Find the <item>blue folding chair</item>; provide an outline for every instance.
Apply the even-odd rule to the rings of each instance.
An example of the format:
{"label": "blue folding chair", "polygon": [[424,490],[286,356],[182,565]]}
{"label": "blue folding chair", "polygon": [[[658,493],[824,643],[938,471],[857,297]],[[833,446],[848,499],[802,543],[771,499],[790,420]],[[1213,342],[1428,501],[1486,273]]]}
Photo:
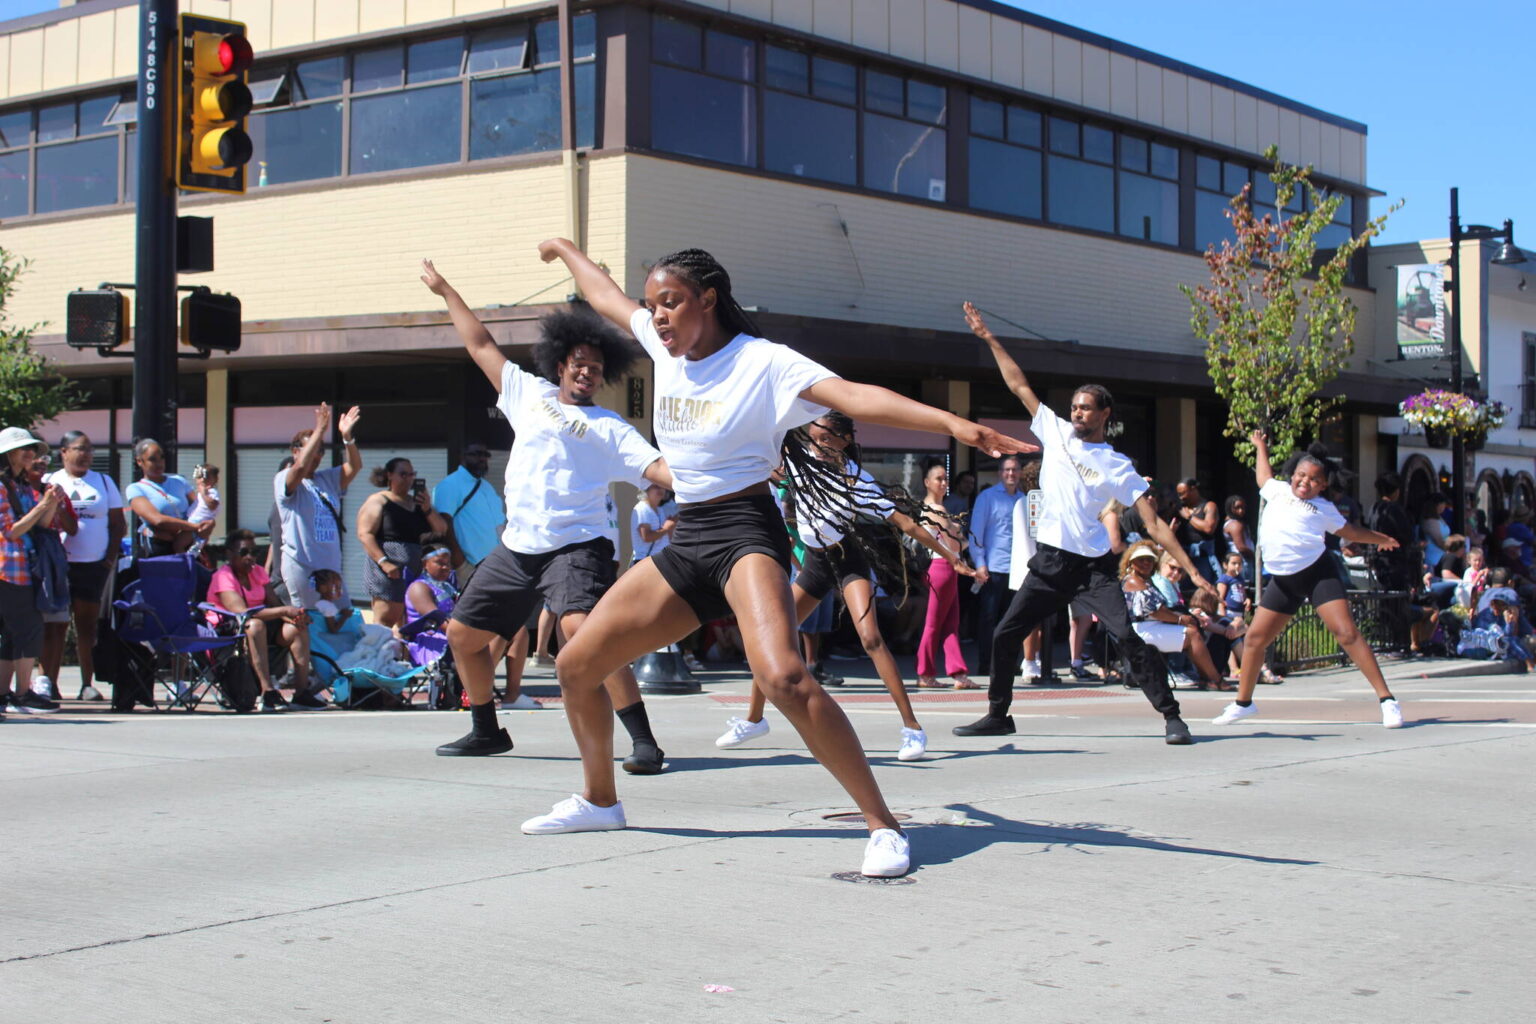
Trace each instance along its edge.
{"label": "blue folding chair", "polygon": [[[217,656],[245,643],[244,624],[253,609],[237,615],[216,606],[196,603],[200,570],[192,554],[137,559],[138,579],[124,587],[121,598],[113,603],[119,614],[117,631],[120,639],[145,645],[169,663],[167,686],[169,706],[192,711],[213,691],[225,706],[240,710],[247,697],[225,691],[221,671],[230,658]],[[200,613],[207,611],[233,621],[234,636],[219,635]]]}

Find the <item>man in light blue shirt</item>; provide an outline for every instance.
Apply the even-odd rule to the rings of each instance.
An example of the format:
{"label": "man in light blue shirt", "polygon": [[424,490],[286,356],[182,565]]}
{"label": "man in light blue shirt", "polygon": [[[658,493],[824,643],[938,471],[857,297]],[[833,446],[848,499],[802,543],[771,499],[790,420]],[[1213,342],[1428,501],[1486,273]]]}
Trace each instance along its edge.
{"label": "man in light blue shirt", "polygon": [[486,480],[490,459],[489,447],[481,442],[469,442],[462,452],[460,466],[436,485],[433,492],[433,507],[450,520],[452,534],[465,563],[456,566],[461,588],[466,585],[475,568],[497,545],[506,522],[504,502],[498,488]]}
{"label": "man in light blue shirt", "polygon": [[[994,631],[1003,611],[1009,604],[1013,594],[1008,588],[1013,539],[1013,506],[1025,496],[1019,485],[1022,461],[1011,454],[1002,460],[999,470],[999,482],[978,494],[970,519],[970,552],[982,586],[977,609],[976,628],[978,672],[990,674]],[[980,570],[985,570],[986,578],[982,582]]]}

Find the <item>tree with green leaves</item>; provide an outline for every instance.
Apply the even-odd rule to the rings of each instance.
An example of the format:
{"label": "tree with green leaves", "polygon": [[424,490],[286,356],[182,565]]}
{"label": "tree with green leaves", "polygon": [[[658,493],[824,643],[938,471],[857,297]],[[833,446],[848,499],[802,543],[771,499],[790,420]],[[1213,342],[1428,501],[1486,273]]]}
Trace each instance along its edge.
{"label": "tree with green leaves", "polygon": [[1236,440],[1237,457],[1254,467],[1256,454],[1248,436],[1256,429],[1265,431],[1277,465],[1316,434],[1325,416],[1343,402],[1343,395],[1325,396],[1322,391],[1346,365],[1352,352],[1357,308],[1342,290],[1355,253],[1382,230],[1387,214],[1369,221],[1364,230],[1331,252],[1318,250],[1318,234],[1330,225],[1344,197],[1319,189],[1311,179],[1312,168],[1282,163],[1273,145],[1264,154],[1274,165],[1275,213],[1256,214],[1250,185],[1232,199],[1227,215],[1236,236],[1206,250],[1209,284],[1179,286],[1192,303],[1192,330],[1204,343],[1212,385],[1230,409],[1224,434]]}
{"label": "tree with green leaves", "polygon": [[0,426],[19,426],[29,428],[80,406],[83,397],[77,388],[31,347],[31,339],[41,325],[19,325],[12,322],[6,309],[17,282],[30,263],[0,246]]}

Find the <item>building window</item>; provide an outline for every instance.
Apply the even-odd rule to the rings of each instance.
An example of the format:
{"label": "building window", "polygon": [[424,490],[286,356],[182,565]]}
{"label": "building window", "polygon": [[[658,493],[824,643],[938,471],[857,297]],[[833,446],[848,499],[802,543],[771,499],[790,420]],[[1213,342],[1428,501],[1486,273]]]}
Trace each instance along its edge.
{"label": "building window", "polygon": [[1049,142],[1047,202],[1047,219],[1055,223],[1111,233],[1115,230],[1115,173],[1114,164],[1115,134],[1108,129],[1059,117],[1050,117],[1048,126]]}
{"label": "building window", "polygon": [[463,45],[461,36],[404,45],[396,44],[356,53],[352,58],[351,123],[349,146],[349,171],[353,174],[395,170],[456,162],[460,157],[462,113],[462,89],[458,82],[442,84],[444,78],[459,76]]}
{"label": "building window", "polygon": [[1025,107],[972,96],[971,105],[971,137],[969,141],[969,200],[972,207],[1036,219],[1041,219],[1043,187],[1042,114]]}
{"label": "building window", "polygon": [[763,163],[766,170],[849,185],[857,184],[857,69],[853,64],[770,45],[765,47]]}
{"label": "building window", "polygon": [[1232,199],[1250,182],[1250,169],[1247,165],[1200,154],[1195,157],[1195,210],[1196,248],[1202,252],[1214,244],[1218,249],[1222,240],[1235,241],[1236,236],[1227,213]]}
{"label": "building window", "polygon": [[1521,386],[1521,412],[1519,426],[1523,429],[1536,429],[1536,332],[1522,332],[1523,379]]}
{"label": "building window", "polygon": [[757,166],[755,46],[752,40],[659,15],[653,20],[651,121],[653,146],[669,152],[748,167]]}
{"label": "building window", "polygon": [[1119,136],[1118,187],[1118,232],[1122,235],[1170,245],[1179,243],[1179,151],[1175,147],[1158,142],[1123,134]]}
{"label": "building window", "polygon": [[291,66],[268,67],[252,75],[252,93],[273,95],[274,109],[255,112],[246,121],[253,142],[255,177],[249,180],[258,186],[288,183],[339,176],[342,171],[343,96],[345,73],[345,58],[337,56],[297,62]]}
{"label": "building window", "polygon": [[120,95],[108,93],[49,103],[38,107],[0,111],[0,218],[113,205],[120,201],[120,172],[122,168],[124,127],[108,120],[121,102]]}
{"label": "building window", "polygon": [[942,202],[946,200],[946,135],[947,91],[942,85],[866,69],[864,76],[862,183],[871,189]]}

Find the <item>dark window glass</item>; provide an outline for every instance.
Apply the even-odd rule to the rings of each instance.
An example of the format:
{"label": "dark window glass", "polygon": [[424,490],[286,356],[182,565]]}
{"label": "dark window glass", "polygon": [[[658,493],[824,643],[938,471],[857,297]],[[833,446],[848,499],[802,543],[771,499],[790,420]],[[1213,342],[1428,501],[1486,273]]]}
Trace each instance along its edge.
{"label": "dark window glass", "polygon": [[1043,127],[1041,113],[1029,109],[1010,105],[1007,112],[1007,138],[1012,141],[1037,147],[1041,145]]}
{"label": "dark window glass", "polygon": [[945,130],[872,114],[866,114],[863,127],[863,184],[873,189],[943,202],[946,196]]}
{"label": "dark window glass", "polygon": [[1083,156],[1090,160],[1103,163],[1114,163],[1114,133],[1106,129],[1089,125],[1083,127]]}
{"label": "dark window glass", "polygon": [[410,44],[407,53],[407,84],[417,84],[459,76],[461,67],[463,44],[459,36]]}
{"label": "dark window glass", "polygon": [[1255,203],[1270,206],[1275,205],[1277,198],[1277,192],[1275,184],[1268,174],[1255,174],[1251,196]]}
{"label": "dark window glass", "polygon": [[694,24],[664,17],[653,18],[652,34],[652,55],[654,59],[667,63],[695,69],[702,67],[702,29]]}
{"label": "dark window glass", "polygon": [[856,150],[856,111],[852,108],[770,91],[764,98],[764,164],[767,169],[792,175],[846,184],[857,183]]}
{"label": "dark window glass", "polygon": [[534,36],[535,48],[534,61],[538,65],[559,62],[559,26],[558,21],[551,19],[536,23],[534,27]]}
{"label": "dark window glass", "polygon": [[22,216],[28,213],[29,163],[30,151],[24,150],[0,155],[0,217]]}
{"label": "dark window glass", "polygon": [[1124,171],[1120,178],[1120,234],[1131,237],[1173,245],[1178,244],[1179,189],[1176,183]]}
{"label": "dark window glass", "polygon": [[1318,232],[1316,239],[1318,249],[1335,249],[1346,243],[1352,236],[1352,231],[1348,226],[1336,223],[1331,223]]}
{"label": "dark window glass", "polygon": [[352,89],[353,93],[398,87],[402,84],[403,64],[403,49],[399,44],[375,49],[358,52],[353,57]]}
{"label": "dark window glass", "polygon": [[1223,190],[1227,192],[1229,196],[1236,196],[1249,181],[1249,174],[1247,166],[1231,162],[1225,162],[1223,166]]}
{"label": "dark window glass", "polygon": [[561,144],[560,105],[560,70],[556,68],[521,74],[475,80],[471,84],[470,160],[559,149]]}
{"label": "dark window glass", "polygon": [[973,137],[970,141],[970,164],[969,187],[971,206],[1014,215],[1039,219],[1041,215],[1041,155],[1038,151]]}
{"label": "dark window glass", "polygon": [[708,31],[705,40],[705,69],[711,73],[743,81],[752,81],[755,77],[755,46],[752,40],[716,31]]}
{"label": "dark window glass", "polygon": [[940,86],[914,80],[909,80],[907,84],[907,117],[931,124],[944,124],[947,104],[947,90]]}
{"label": "dark window glass", "polygon": [[0,148],[5,148],[26,145],[30,140],[31,119],[30,110],[20,110],[0,114]]}
{"label": "dark window glass", "polygon": [[527,27],[523,25],[492,28],[476,34],[471,38],[468,68],[470,75],[496,71],[520,70],[525,66],[528,46]]}
{"label": "dark window glass", "polygon": [[125,165],[123,201],[135,204],[137,200],[138,149],[138,137],[136,129],[130,128],[124,134]]}
{"label": "dark window glass", "polygon": [[79,107],[79,134],[83,136],[99,134],[111,130],[105,123],[107,117],[118,103],[118,97],[111,95],[104,95],[81,100]]}
{"label": "dark window glass", "polygon": [[1196,183],[1198,187],[1217,191],[1221,189],[1221,162],[1211,157],[1201,155],[1196,157]]}
{"label": "dark window glass", "polygon": [[1154,142],[1150,148],[1150,169],[1152,174],[1169,179],[1176,180],[1179,174],[1179,150],[1175,147]]}
{"label": "dark window glass", "polygon": [[1060,156],[1051,156],[1049,162],[1048,219],[1056,223],[1108,232],[1114,231],[1114,172],[1112,168]]}
{"label": "dark window glass", "polygon": [[661,150],[739,165],[755,166],[757,162],[755,140],[755,90],[750,87],[691,72],[658,66],[652,68],[652,143]]}
{"label": "dark window glass", "polygon": [[1052,117],[1050,121],[1050,148],[1052,152],[1072,156],[1080,155],[1080,125],[1072,121]]}
{"label": "dark window glass", "polygon": [[74,101],[42,107],[38,109],[37,142],[43,142],[71,139],[75,137],[76,117],[76,107]]}
{"label": "dark window glass", "polygon": [[1218,193],[1200,191],[1195,194],[1196,207],[1195,212],[1196,246],[1202,252],[1214,243],[1219,249],[1222,239],[1236,239],[1229,220],[1226,216],[1230,209],[1228,198]]}
{"label": "dark window glass", "polygon": [[857,102],[857,68],[851,64],[818,56],[812,62],[813,94],[819,98],[850,105]]}
{"label": "dark window glass", "polygon": [[461,92],[457,83],[383,95],[353,99],[351,108],[350,173],[357,174],[455,162],[460,156]]}
{"label": "dark window glass", "polygon": [[1352,196],[1344,195],[1341,202],[1335,211],[1332,219],[1334,223],[1348,226],[1352,225],[1352,217],[1353,205]]}
{"label": "dark window glass", "polygon": [[597,48],[596,17],[590,13],[576,15],[572,20],[573,40],[573,59],[578,60],[595,57]]}
{"label": "dark window glass", "polygon": [[299,89],[292,94],[295,101],[302,99],[311,100],[338,96],[342,94],[344,71],[344,59],[338,56],[299,62],[296,66],[295,71]]}
{"label": "dark window glass", "polygon": [[40,147],[37,151],[36,213],[41,213],[113,204],[118,201],[118,139],[114,136],[49,147]]}
{"label": "dark window glass", "polygon": [[574,76],[576,111],[576,145],[580,148],[590,149],[595,147],[596,103],[596,64],[592,62],[586,62],[575,65]]}
{"label": "dark window glass", "polygon": [[267,184],[271,185],[339,176],[341,172],[342,104],[338,101],[280,109],[253,115],[246,121],[255,152],[247,175],[251,181],[259,181],[261,172],[265,171]]}
{"label": "dark window glass", "polygon": [[1145,173],[1148,169],[1149,146],[1148,141],[1129,136],[1122,136],[1121,140],[1120,161],[1120,166],[1129,170]]}
{"label": "dark window glass", "polygon": [[809,58],[805,54],[771,45],[765,48],[765,84],[772,88],[804,94],[808,92]]}
{"label": "dark window glass", "polygon": [[970,110],[971,132],[976,135],[988,136],[994,138],[1005,138],[1004,104],[972,96]]}
{"label": "dark window glass", "polygon": [[871,110],[900,117],[905,115],[905,107],[903,81],[900,77],[873,71],[865,71],[865,108]]}

